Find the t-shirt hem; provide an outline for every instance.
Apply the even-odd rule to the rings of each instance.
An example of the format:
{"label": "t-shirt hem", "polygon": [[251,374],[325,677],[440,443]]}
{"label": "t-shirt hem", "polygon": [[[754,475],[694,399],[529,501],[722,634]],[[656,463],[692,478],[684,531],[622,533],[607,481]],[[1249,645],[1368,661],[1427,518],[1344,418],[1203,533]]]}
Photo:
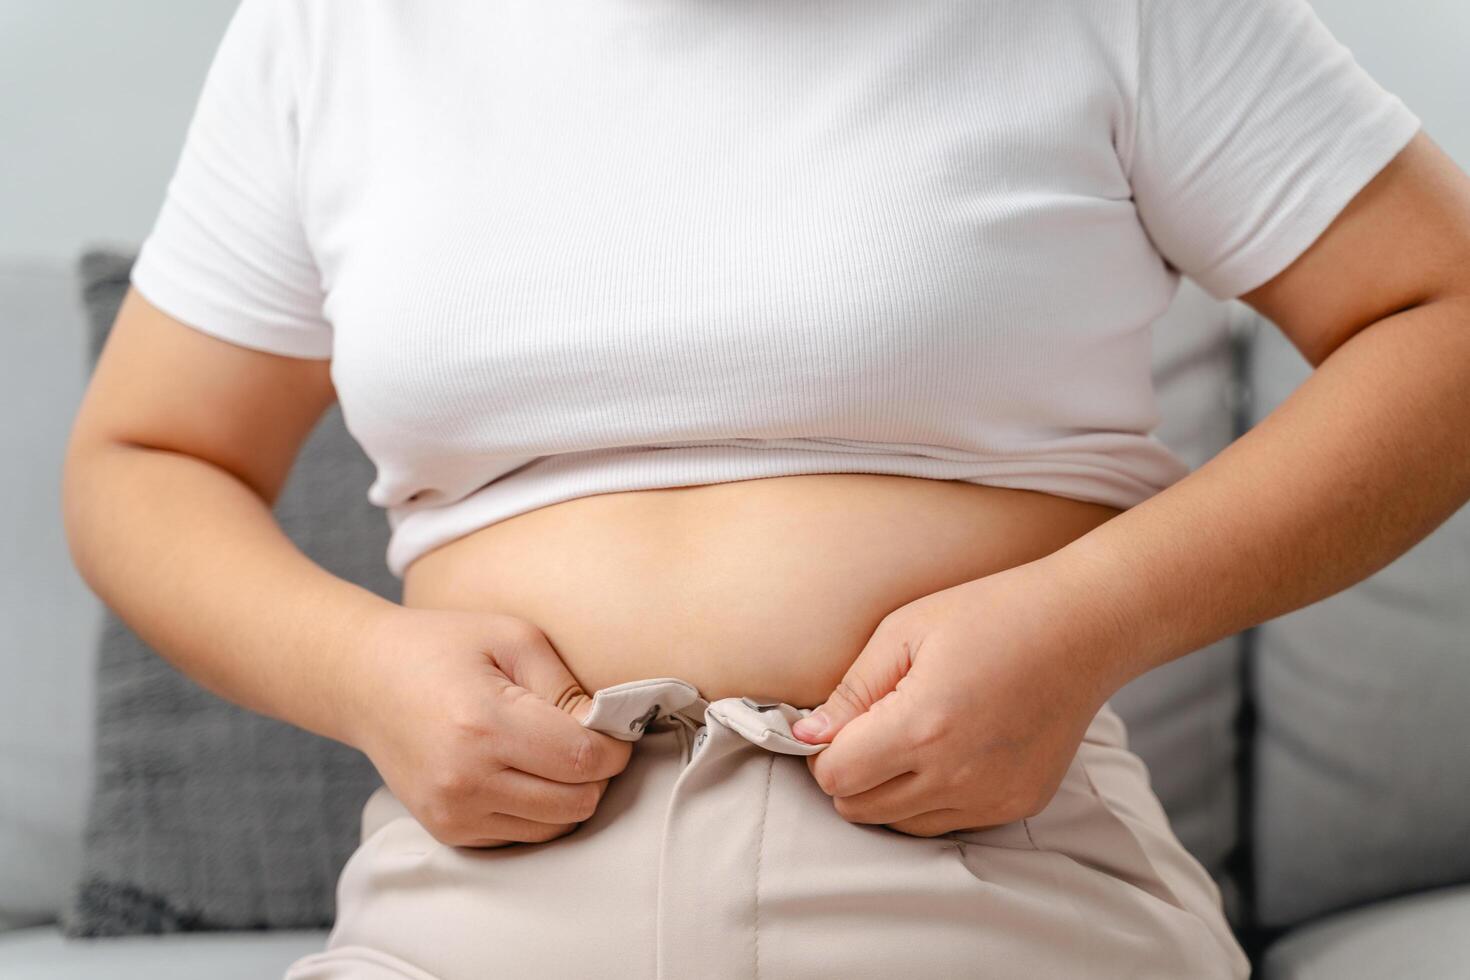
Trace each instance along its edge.
{"label": "t-shirt hem", "polygon": [[[417,508],[387,507],[392,534],[384,557],[389,571],[401,580],[414,560],[451,541],[508,518],[560,502],[598,494],[719,483],[818,473],[865,473],[956,480],[1011,489],[1030,490],[1126,510],[1186,476],[1191,469],[1171,449],[1146,436],[1118,453],[1070,452],[1045,457],[933,458],[903,454],[836,452],[827,450],[743,449],[727,445],[694,443],[667,447],[633,447],[544,458],[505,482],[493,482],[454,502]],[[1119,455],[1143,453],[1133,473],[1119,464]]]}

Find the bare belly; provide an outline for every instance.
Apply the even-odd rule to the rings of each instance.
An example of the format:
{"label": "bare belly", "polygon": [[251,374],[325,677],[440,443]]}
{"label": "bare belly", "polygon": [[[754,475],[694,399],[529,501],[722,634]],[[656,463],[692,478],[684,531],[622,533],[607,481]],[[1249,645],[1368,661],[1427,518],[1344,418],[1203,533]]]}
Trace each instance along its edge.
{"label": "bare belly", "polygon": [[404,575],[404,604],[428,608],[482,610],[518,616],[540,626],[586,691],[640,678],[675,675],[696,685],[709,699],[749,694],[812,707],[824,701],[886,613],[920,596],[1044,556],[1119,513],[1118,509],[1046,494],[947,481],[866,474],[820,474],[588,496],[518,515],[451,542],[414,561]]}

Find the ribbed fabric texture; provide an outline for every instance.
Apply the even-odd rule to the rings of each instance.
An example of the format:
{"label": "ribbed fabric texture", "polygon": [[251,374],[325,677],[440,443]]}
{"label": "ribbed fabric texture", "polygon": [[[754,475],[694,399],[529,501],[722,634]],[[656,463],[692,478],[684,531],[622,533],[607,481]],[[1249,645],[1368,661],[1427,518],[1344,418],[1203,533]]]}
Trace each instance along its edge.
{"label": "ribbed fabric texture", "polygon": [[1239,296],[1287,267],[1421,126],[1417,116],[1367,74],[1302,0],[741,0],[567,0],[563,2],[244,0],[215,55],[161,212],[131,274],[135,287],[164,312],[229,342],[294,357],[329,358],[347,426],[378,469],[367,495],[390,519],[387,565],[397,575],[431,548],[517,513],[589,494],[820,472],[884,473],[1024,488],[1128,508],[1182,478],[1188,468],[1155,438],[1149,331],[1186,273],[1218,299]]}

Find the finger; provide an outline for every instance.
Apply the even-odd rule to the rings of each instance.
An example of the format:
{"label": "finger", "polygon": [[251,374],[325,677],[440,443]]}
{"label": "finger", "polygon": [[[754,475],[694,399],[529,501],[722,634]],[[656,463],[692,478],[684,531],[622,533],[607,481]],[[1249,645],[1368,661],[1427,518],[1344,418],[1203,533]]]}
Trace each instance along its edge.
{"label": "finger", "polygon": [[[501,758],[511,767],[561,782],[578,783],[609,778],[624,769],[631,752],[631,744],[582,727],[581,722],[590,708],[591,700],[544,634],[528,622],[524,631],[514,642],[495,643],[492,654],[496,667],[515,687],[536,697],[530,698],[505,690],[512,704],[514,736],[503,740]],[[553,711],[540,710],[536,703],[538,699]]]}
{"label": "finger", "polygon": [[887,824],[910,818],[933,809],[933,802],[924,791],[927,781],[917,772],[908,770],[866,791],[847,796],[835,797],[833,801],[838,814],[850,823]]}
{"label": "finger", "polygon": [[506,766],[563,783],[582,783],[608,779],[622,771],[631,755],[632,744],[584,727],[567,713],[526,689],[504,680],[500,693],[499,736],[494,747],[499,760]]}
{"label": "finger", "polygon": [[569,833],[577,827],[576,823],[556,824],[539,822],[501,813],[488,815],[477,821],[469,834],[460,839],[450,842],[451,846],[470,847],[493,847],[518,843],[543,843]]}
{"label": "finger", "polygon": [[573,716],[579,723],[590,706],[590,697],[566,666],[559,654],[540,630],[527,623],[526,635],[513,642],[495,644],[492,655],[499,669],[516,684],[538,695],[556,707]]}
{"label": "finger", "polygon": [[554,824],[581,823],[593,814],[608,784],[608,780],[580,783],[560,782],[515,769],[504,769],[492,776],[486,783],[486,795],[494,795],[496,811],[530,820]]}
{"label": "finger", "polygon": [[904,692],[895,692],[849,723],[824,751],[808,757],[809,768],[821,789],[831,797],[850,796],[867,791],[913,768],[913,759],[904,739],[904,721],[909,715],[909,699],[903,696]]}
{"label": "finger", "polygon": [[909,671],[915,649],[907,640],[894,640],[879,626],[827,700],[810,714],[793,725],[792,730],[798,739],[810,743],[830,742],[849,723],[869,710],[874,704],[894,690],[899,682]]}

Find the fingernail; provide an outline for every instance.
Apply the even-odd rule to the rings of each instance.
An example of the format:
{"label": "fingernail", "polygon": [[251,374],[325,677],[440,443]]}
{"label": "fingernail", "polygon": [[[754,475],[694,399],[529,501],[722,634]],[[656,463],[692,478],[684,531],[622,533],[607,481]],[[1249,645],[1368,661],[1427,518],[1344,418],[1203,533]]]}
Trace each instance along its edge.
{"label": "fingernail", "polygon": [[798,720],[793,726],[793,732],[808,737],[821,737],[827,729],[829,722],[827,717],[819,710]]}

